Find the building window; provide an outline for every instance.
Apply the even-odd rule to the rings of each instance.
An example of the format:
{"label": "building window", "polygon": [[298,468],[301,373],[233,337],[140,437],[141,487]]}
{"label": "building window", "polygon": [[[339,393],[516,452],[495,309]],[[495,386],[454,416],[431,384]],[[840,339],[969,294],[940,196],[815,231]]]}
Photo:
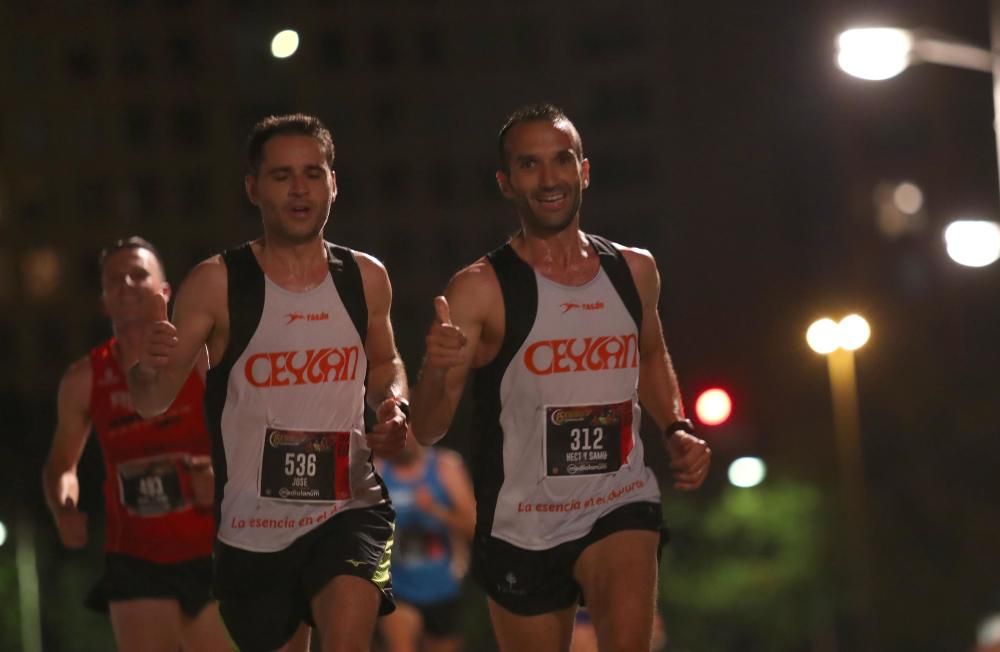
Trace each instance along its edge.
{"label": "building window", "polygon": [[641,50],[644,46],[643,34],[635,25],[623,24],[616,20],[612,20],[606,23],[592,25],[578,33],[575,46],[578,60],[594,62],[608,61]]}
{"label": "building window", "polygon": [[379,198],[384,202],[393,203],[409,198],[411,187],[410,170],[406,163],[397,161],[383,164],[377,172]]}
{"label": "building window", "polygon": [[191,219],[196,219],[212,213],[211,179],[203,173],[193,173],[179,178],[176,190],[176,207],[182,218]]}
{"label": "building window", "polygon": [[446,61],[446,46],[444,34],[439,28],[424,28],[417,33],[417,47],[419,59],[421,63],[428,67],[440,67],[444,65]]}
{"label": "building window", "polygon": [[123,46],[118,56],[118,71],[121,76],[126,79],[138,79],[148,74],[151,68],[149,56],[146,50],[138,43],[128,43]]}
{"label": "building window", "polygon": [[83,45],[79,45],[70,49],[66,54],[66,68],[70,77],[76,80],[89,80],[93,79],[97,76],[98,68],[98,59],[97,54],[92,46]]}
{"label": "building window", "polygon": [[397,45],[390,30],[385,27],[376,27],[370,35],[369,46],[369,59],[373,67],[382,70],[387,70],[397,67],[400,56]]}
{"label": "building window", "polygon": [[401,101],[398,97],[383,97],[378,99],[373,103],[372,114],[372,123],[380,130],[385,130],[396,129],[401,125],[403,116],[403,105]]}
{"label": "building window", "polygon": [[450,161],[439,161],[433,164],[429,172],[428,186],[432,197],[436,200],[445,202],[453,200],[456,196],[457,184],[457,180],[454,168]]}
{"label": "building window", "polygon": [[166,44],[166,58],[169,72],[177,76],[197,76],[200,71],[201,65],[197,44],[191,36],[183,35],[177,35],[169,39]]}
{"label": "building window", "polygon": [[139,106],[134,106],[126,109],[122,126],[126,143],[133,149],[147,149],[153,144],[153,120],[151,111],[145,107]]}
{"label": "building window", "polygon": [[343,37],[340,33],[332,31],[326,31],[320,37],[320,55],[324,66],[330,69],[341,69],[346,63],[347,54]]}
{"label": "building window", "polygon": [[159,180],[155,175],[149,174],[143,174],[133,178],[131,192],[134,203],[134,207],[138,210],[140,219],[151,215],[155,215],[159,213],[161,196]]}
{"label": "building window", "polygon": [[196,149],[204,146],[207,138],[207,131],[203,112],[199,109],[192,106],[182,106],[174,109],[171,116],[171,138],[172,142],[185,148]]}
{"label": "building window", "polygon": [[82,180],[79,185],[77,203],[81,214],[85,216],[102,216],[108,212],[110,207],[110,190],[108,180],[104,178]]}
{"label": "building window", "polygon": [[650,87],[644,83],[627,81],[609,83],[598,86],[592,97],[590,116],[596,124],[609,124],[627,121],[647,121],[651,114],[653,101]]}

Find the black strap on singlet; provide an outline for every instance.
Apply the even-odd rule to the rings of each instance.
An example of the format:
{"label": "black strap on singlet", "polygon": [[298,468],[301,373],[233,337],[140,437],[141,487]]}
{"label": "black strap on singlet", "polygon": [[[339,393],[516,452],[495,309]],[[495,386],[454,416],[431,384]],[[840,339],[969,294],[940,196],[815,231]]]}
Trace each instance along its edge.
{"label": "black strap on singlet", "polygon": [[363,344],[366,344],[368,325],[368,310],[361,273],[353,251],[346,247],[327,242],[329,267],[330,273],[338,293],[356,329]]}
{"label": "black strap on singlet", "polygon": [[640,335],[642,330],[642,302],[630,270],[620,250],[609,240],[600,236],[586,234],[592,247],[597,251],[601,265],[634,321]]}

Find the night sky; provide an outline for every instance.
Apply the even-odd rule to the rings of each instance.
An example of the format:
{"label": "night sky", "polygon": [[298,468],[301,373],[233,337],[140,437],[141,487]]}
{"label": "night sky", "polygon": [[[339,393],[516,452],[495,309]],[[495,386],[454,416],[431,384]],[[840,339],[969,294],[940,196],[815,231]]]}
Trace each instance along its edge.
{"label": "night sky", "polygon": [[[826,362],[806,347],[804,331],[815,318],[861,312],[872,323],[872,339],[856,356],[867,495],[878,580],[874,604],[892,632],[911,627],[908,650],[970,648],[979,618],[1000,608],[1000,510],[993,467],[1000,453],[996,332],[1000,323],[1000,266],[961,268],[946,258],[941,231],[955,217],[1000,218],[990,77],[980,73],[923,64],[881,83],[847,77],[834,64],[834,37],[844,27],[881,24],[933,30],[982,47],[989,45],[989,8],[986,0],[794,1],[721,3],[550,1],[497,3],[389,0],[289,3],[104,0],[0,4],[0,309],[0,362],[8,370],[0,384],[0,407],[10,434],[3,450],[14,479],[32,493],[52,429],[55,390],[63,368],[109,332],[99,312],[96,254],[107,241],[139,232],[161,246],[174,282],[198,259],[256,235],[259,222],[242,194],[242,140],[255,120],[271,112],[305,111],[320,115],[333,131],[341,191],[327,233],[328,239],[375,254],[386,263],[395,288],[394,319],[399,345],[412,376],[417,370],[434,297],[452,273],[513,233],[516,221],[493,184],[495,136],[507,113],[525,102],[551,101],[561,105],[580,128],[593,179],[584,197],[582,227],[654,253],[663,279],[661,316],[688,408],[700,390],[718,384],[732,393],[736,411],[729,424],[703,430],[718,456],[708,495],[725,485],[724,466],[737,455],[761,454],[774,475],[798,478],[833,493],[839,484]],[[912,229],[892,237],[880,231],[876,187],[917,183],[926,202]],[[40,251],[55,254],[61,271],[52,290],[32,293],[28,260]],[[268,35],[286,26],[301,30],[301,51],[284,62],[267,57]],[[458,431],[444,441],[464,452],[471,446],[470,433]]]}

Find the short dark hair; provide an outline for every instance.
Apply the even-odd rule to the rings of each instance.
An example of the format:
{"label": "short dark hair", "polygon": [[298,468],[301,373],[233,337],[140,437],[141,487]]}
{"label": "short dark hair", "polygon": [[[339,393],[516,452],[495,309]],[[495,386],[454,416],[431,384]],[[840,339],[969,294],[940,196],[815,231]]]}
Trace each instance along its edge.
{"label": "short dark hair", "polygon": [[153,254],[157,261],[165,278],[166,274],[165,268],[162,257],[159,252],[153,244],[147,240],[139,236],[131,236],[126,238],[120,239],[115,241],[101,250],[98,259],[99,269],[103,272],[108,258],[119,251],[126,249],[144,249]]}
{"label": "short dark hair", "polygon": [[263,150],[266,143],[272,138],[279,135],[298,135],[309,136],[317,139],[321,145],[328,164],[332,169],[334,158],[334,146],[330,132],[324,124],[316,117],[300,113],[276,116],[270,116],[260,121],[253,127],[247,142],[247,153],[248,175],[257,176],[263,157]]}
{"label": "short dark hair", "polygon": [[578,157],[582,160],[583,156],[582,140],[575,126],[562,109],[552,103],[537,103],[524,106],[514,111],[507,119],[500,131],[498,137],[498,147],[499,169],[505,173],[510,173],[507,146],[507,134],[515,126],[523,122],[544,121],[554,123],[565,122],[573,127],[574,139],[574,149]]}

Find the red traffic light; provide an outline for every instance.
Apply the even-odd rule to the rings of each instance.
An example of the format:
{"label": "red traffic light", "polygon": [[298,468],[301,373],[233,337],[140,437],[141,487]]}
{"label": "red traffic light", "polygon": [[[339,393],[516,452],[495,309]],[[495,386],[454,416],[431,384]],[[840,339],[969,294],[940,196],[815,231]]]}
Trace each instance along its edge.
{"label": "red traffic light", "polygon": [[720,388],[712,388],[702,392],[698,397],[695,404],[695,412],[698,419],[701,423],[710,426],[720,425],[728,420],[732,412],[732,402],[728,393]]}

